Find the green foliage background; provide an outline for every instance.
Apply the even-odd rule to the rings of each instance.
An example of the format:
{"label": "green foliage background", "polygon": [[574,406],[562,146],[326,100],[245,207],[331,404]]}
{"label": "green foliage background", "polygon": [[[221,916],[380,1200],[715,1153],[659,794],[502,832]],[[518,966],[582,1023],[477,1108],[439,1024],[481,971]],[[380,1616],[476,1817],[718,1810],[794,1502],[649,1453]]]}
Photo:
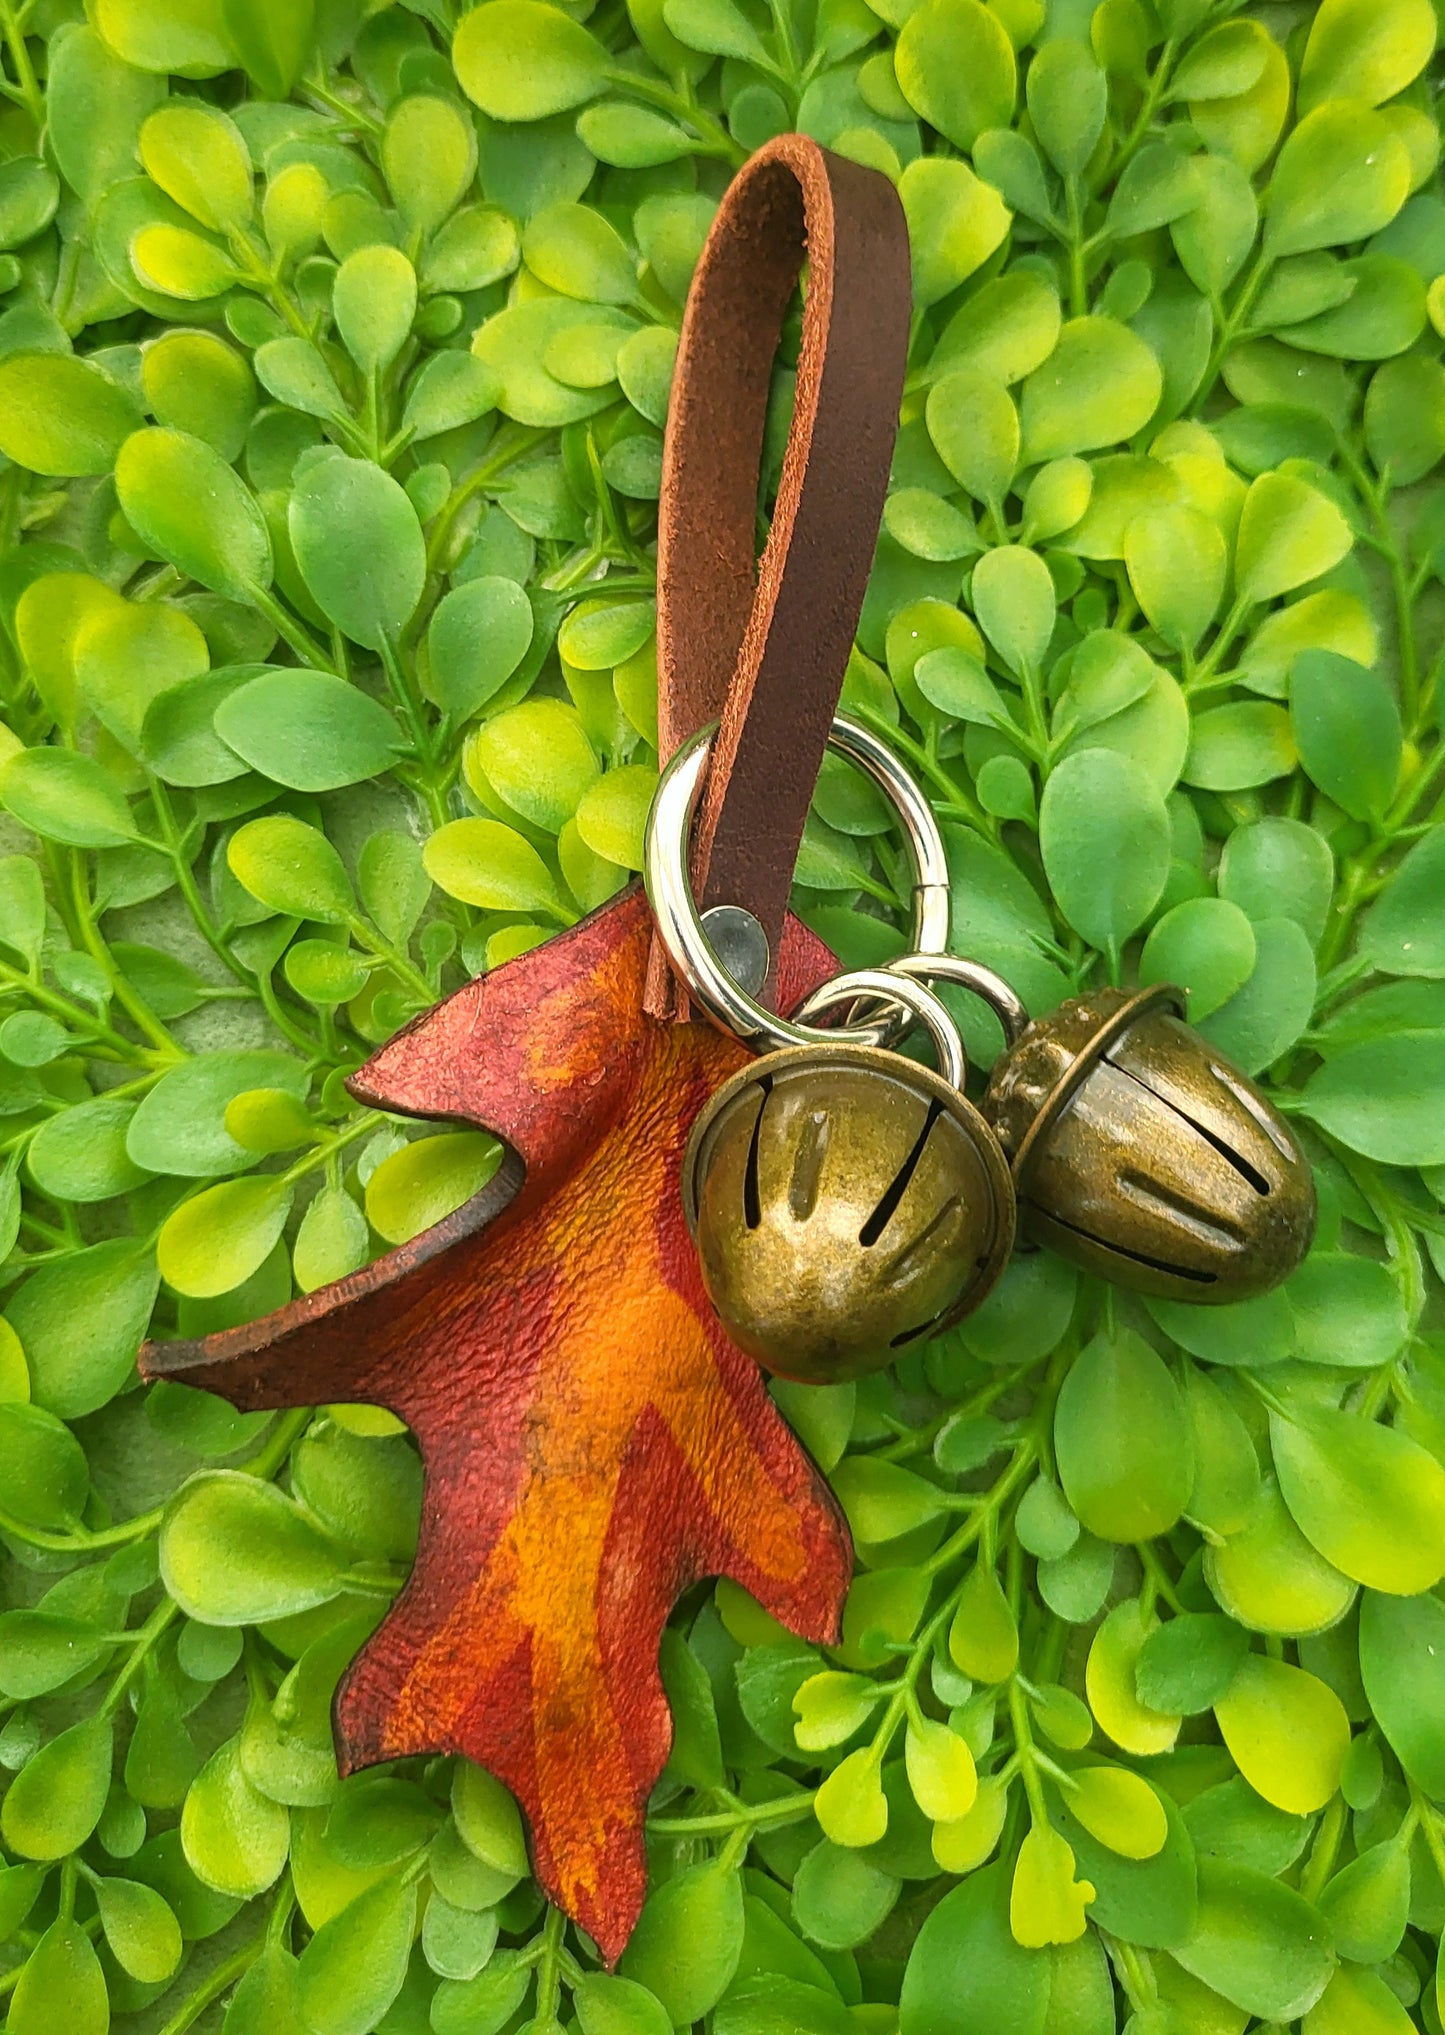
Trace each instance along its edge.
{"label": "green foliage background", "polygon": [[[1445,656],[1445,238],[1429,0],[630,0],[495,0],[465,15],[449,0],[0,0],[0,801],[0,1204],[6,1307],[0,1323],[0,1986],[12,2035],[182,2035],[483,2035],[503,2029],[646,2035],[700,2022],[720,2035],[1240,2035],[1246,2026],[1334,2035],[1441,2029],[1435,1948],[1445,1917],[1445,1437],[1445,845],[1438,679]],[[678,1742],[652,1808],[654,1895],[614,1980],[530,1882],[515,1807],[477,1769],[420,1761],[336,1786],[327,1707],[339,1671],[406,1576],[420,1495],[416,1452],[388,1415],[343,1406],[256,1417],[133,1371],[143,1333],[192,1335],[252,1318],[429,1226],[489,1176],[494,1144],[358,1111],[341,1077],[418,1008],[604,901],[634,871],[656,757],[652,534],[669,375],[686,286],[719,191],[748,151],[792,124],[897,178],[913,236],[918,305],[894,485],[846,700],[925,777],[951,841],[957,948],[1004,971],[1039,1014],[1087,983],[1179,979],[1207,1036],[1272,1087],[1318,1167],[1318,1246],[1284,1292],[1234,1309],[1139,1304],[1032,1253],[964,1327],[862,1385],[777,1394],[835,1484],[859,1543],[843,1646],[825,1658],[726,1585],[683,1604],[663,1650]],[[830,761],[798,872],[798,907],[851,964],[897,951],[904,865],[869,788]],[[786,432],[795,323],[778,371],[769,490]],[[1000,1045],[985,1012],[958,1004],[978,1066]]]}

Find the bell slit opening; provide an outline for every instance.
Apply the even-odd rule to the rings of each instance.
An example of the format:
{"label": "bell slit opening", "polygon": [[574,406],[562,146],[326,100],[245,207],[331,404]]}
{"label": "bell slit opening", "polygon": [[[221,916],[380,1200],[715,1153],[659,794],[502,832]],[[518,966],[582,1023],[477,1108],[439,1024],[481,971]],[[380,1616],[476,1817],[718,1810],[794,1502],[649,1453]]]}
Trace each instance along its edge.
{"label": "bell slit opening", "polygon": [[759,1177],[761,1122],[773,1085],[771,1075],[761,1075],[758,1082],[760,1098],[751,1133],[744,1173],[743,1192],[745,1225],[750,1230],[755,1230],[761,1225],[762,1215]]}
{"label": "bell slit opening", "polygon": [[1207,1127],[1171,1098],[1154,1088],[1131,1070],[1111,1061],[1116,1070],[1159,1101],[1223,1157],[1249,1186],[1263,1198],[1271,1192],[1269,1180],[1224,1139]]}
{"label": "bell slit opening", "polygon": [[1215,1273],[1190,1268],[1129,1249],[1112,1240],[1097,1235],[1081,1225],[1070,1221],[1040,1203],[1030,1203],[1045,1220],[1110,1254],[1197,1285],[1211,1285],[1217,1282]]}
{"label": "bell slit opening", "polygon": [[871,1214],[860,1229],[859,1244],[867,1249],[876,1243],[899,1206],[923,1155],[924,1147],[944,1107],[936,1098],[929,1102],[927,1115],[913,1146]]}

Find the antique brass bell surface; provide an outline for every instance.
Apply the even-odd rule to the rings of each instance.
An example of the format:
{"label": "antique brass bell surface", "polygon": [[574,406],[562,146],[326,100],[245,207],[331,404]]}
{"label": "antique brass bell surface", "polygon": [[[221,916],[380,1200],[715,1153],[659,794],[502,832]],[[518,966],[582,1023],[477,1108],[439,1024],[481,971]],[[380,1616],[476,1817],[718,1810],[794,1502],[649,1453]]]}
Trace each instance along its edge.
{"label": "antique brass bell surface", "polygon": [[[943,955],[949,924],[948,868],[942,838],[928,801],[885,742],[839,716],[829,741],[877,782],[896,810],[913,865],[913,974],[865,968],[834,976],[786,1018],[768,1010],[725,966],[692,896],[687,846],[713,731],[706,729],[677,751],[661,778],[648,821],[644,874],[658,932],[674,968],[709,1020],[763,1055],[718,1090],[693,1126],[683,1163],[682,1197],[709,1296],[732,1339],[778,1376],[829,1383],[884,1367],[910,1341],[953,1320],[982,1299],[1006,1264],[1014,1235],[1014,1193],[1006,1159],[990,1126],[962,1092],[967,1065],[957,1027],[925,978],[964,967]],[[938,1073],[885,1049],[918,1022],[932,1035]],[[828,1011],[844,1020],[826,1029],[818,1021]]]}
{"label": "antique brass bell surface", "polygon": [[1107,988],[1064,1003],[1050,1018],[1032,1023],[995,1070],[982,1106],[1011,1159],[1021,1216],[1033,1236],[1086,1269],[1151,1295],[1218,1305],[1248,1299],[1271,1289],[1296,1269],[1308,1250],[1315,1226],[1315,1194],[1309,1165],[1284,1123],[1252,1083],[1179,1019],[1184,1000],[1176,989],[1157,987],[1135,994]]}
{"label": "antique brass bell surface", "polygon": [[1005,1264],[1013,1241],[1013,1191],[1001,1147],[979,1113],[949,1081],[891,1052],[852,1044],[776,1051],[740,1071],[713,1097],[692,1131],[683,1166],[684,1207],[698,1247],[706,1290],[732,1338],[770,1372],[808,1383],[838,1382],[884,1367],[914,1338],[944,1326],[981,1300]]}

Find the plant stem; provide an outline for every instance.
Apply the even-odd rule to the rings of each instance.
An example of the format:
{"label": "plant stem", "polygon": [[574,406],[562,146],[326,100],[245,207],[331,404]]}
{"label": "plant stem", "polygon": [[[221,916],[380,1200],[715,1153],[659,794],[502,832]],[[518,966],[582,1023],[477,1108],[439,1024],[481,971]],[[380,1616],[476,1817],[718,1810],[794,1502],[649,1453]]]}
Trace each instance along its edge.
{"label": "plant stem", "polygon": [[263,1930],[215,1968],[195,1991],[188,1995],[170,2019],[157,2031],[157,2035],[185,2035],[202,2013],[250,1968],[266,1947],[267,1931]]}
{"label": "plant stem", "polygon": [[38,135],[47,123],[44,95],[36,76],[18,11],[11,0],[0,0],[0,24],[15,73],[16,84],[21,101],[30,115]]}

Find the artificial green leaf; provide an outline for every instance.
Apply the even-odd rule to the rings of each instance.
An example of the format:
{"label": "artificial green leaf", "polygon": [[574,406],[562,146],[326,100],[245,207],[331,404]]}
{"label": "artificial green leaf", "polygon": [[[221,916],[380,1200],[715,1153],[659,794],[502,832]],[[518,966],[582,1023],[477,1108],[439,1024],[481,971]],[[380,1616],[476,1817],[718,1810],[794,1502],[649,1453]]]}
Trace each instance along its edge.
{"label": "artificial green leaf", "polygon": [[534,632],[533,610],[524,590],[511,579],[484,575],[453,589],[437,604],[428,627],[429,691],[440,707],[462,720],[477,712],[511,676],[528,651]]}
{"label": "artificial green leaf", "polygon": [[956,1666],[976,1681],[994,1683],[1007,1681],[1017,1665],[1019,1644],[1016,1623],[991,1564],[980,1561],[971,1568],[959,1593],[949,1633],[949,1652]]}
{"label": "artificial green leaf", "polygon": [[1220,1731],[1242,1774],[1264,1799],[1293,1814],[1306,1814],[1325,1805],[1338,1789],[1341,1767],[1350,1736],[1348,1720],[1337,1695],[1316,1677],[1269,1656],[1250,1654],[1213,1708]]}
{"label": "artificial green leaf", "polygon": [[390,1243],[403,1243],[435,1225],[477,1194],[495,1172],[501,1156],[499,1145],[483,1132],[461,1131],[413,1142],[383,1160],[366,1184],[366,1215],[373,1228]]}
{"label": "artificial green leaf", "polygon": [[248,221],[253,207],[252,168],[245,142],[232,121],[218,109],[196,103],[173,102],[154,111],[140,131],[138,153],[148,175],[187,213],[213,232],[239,231]]}
{"label": "artificial green leaf", "polygon": [[169,1905],[154,1889],[122,1877],[101,1878],[96,1887],[97,1906],[105,1938],[118,1963],[130,1976],[147,1984],[158,1984],[170,1978],[180,1964],[183,1946],[179,1925]]}
{"label": "artificial green leaf", "polygon": [[66,354],[13,351],[0,361],[0,450],[19,466],[47,476],[108,473],[123,443],[143,420],[134,396],[99,367]]}
{"label": "artificial green leaf", "polygon": [[1022,546],[1001,546],[987,553],[974,570],[971,603],[986,637],[1008,666],[1016,672],[1036,672],[1040,667],[1056,622],[1054,583],[1042,558]]}
{"label": "artificial green leaf", "polygon": [[621,1960],[620,1974],[651,1991],[677,2026],[696,2020],[716,2005],[736,1970],[742,1946],[744,1919],[740,1877],[727,1866],[714,1861],[692,1866],[652,1890]]}
{"label": "artificial green leaf", "polygon": [[406,340],[417,308],[417,282],[414,269],[403,252],[383,242],[362,247],[347,256],[337,271],[333,287],[332,311],[338,333],[361,373],[376,376],[390,367]]}
{"label": "artificial green leaf", "polygon": [[1223,792],[1247,790],[1290,774],[1299,760],[1290,718],[1282,708],[1267,702],[1236,702],[1201,713],[1193,719],[1183,773],[1186,783],[1209,790]]}
{"label": "artificial green leaf", "polygon": [[1157,1711],[1143,1701],[1136,1688],[1137,1663],[1152,1626],[1135,1600],[1116,1604],[1093,1637],[1086,1668],[1086,1690],[1090,1709],[1100,1726],[1124,1751],[1142,1756],[1169,1751],[1174,1743],[1182,1720],[1178,1714]]}
{"label": "artificial green leaf", "polygon": [[1291,718],[1302,766],[1316,784],[1355,818],[1381,819],[1396,791],[1401,767],[1404,734],[1397,700],[1383,677],[1330,650],[1313,649],[1304,651],[1294,662],[1290,686]]}
{"label": "artificial green leaf", "polygon": [[13,2035],[57,2035],[63,2028],[67,2035],[106,2035],[110,2025],[110,2010],[105,1976],[88,1935],[72,1918],[57,1919],[40,1937],[22,1969],[11,1997],[7,2026]]}
{"label": "artificial green leaf", "polygon": [[272,910],[330,923],[345,921],[355,910],[352,888],[338,854],[320,831],[284,814],[247,823],[232,836],[227,849],[228,865],[243,887]]}
{"label": "artificial green leaf", "polygon": [[1306,482],[1282,473],[1267,473],[1255,480],[1246,496],[1239,524],[1235,565],[1238,597],[1251,603],[1272,599],[1316,578],[1338,563],[1350,548],[1353,538],[1342,515],[1333,503]]}
{"label": "artificial green leaf", "polygon": [[1140,1697],[1150,1708],[1189,1715],[1208,1709],[1227,1692],[1249,1651],[1248,1634],[1230,1619],[1215,1614],[1185,1612],[1153,1629],[1141,1648],[1135,1667],[1135,1683]]}
{"label": "artificial green leaf", "polygon": [[1370,1705],[1386,1740],[1408,1774],[1432,1797],[1438,1797],[1445,1774],[1445,1737],[1440,1728],[1445,1715],[1445,1608],[1435,1596],[1426,1594],[1404,1599],[1367,1592],[1362,1602],[1359,1638],[1360,1666]]}
{"label": "artificial green leaf", "polygon": [[1347,1046],[1313,1074],[1304,1089],[1304,1106],[1314,1121],[1353,1150],[1385,1164],[1431,1166],[1445,1163],[1445,1137],[1430,1103],[1445,1079],[1445,1033],[1408,1030]]}
{"label": "artificial green leaf", "polygon": [[1420,0],[1386,0],[1380,6],[1365,6],[1361,0],[1324,0],[1313,19],[1301,66],[1300,97],[1304,111],[1332,98],[1353,98],[1373,107],[1395,96],[1418,74],[1434,51],[1438,31],[1433,12]]}
{"label": "artificial green leaf", "polygon": [[1016,94],[1016,65],[1012,46],[996,14],[975,0],[924,0],[924,4],[907,17],[894,56],[899,87],[911,107],[959,149],[968,152],[982,131],[1009,124]]}
{"label": "artificial green leaf", "polygon": [[178,1292],[200,1299],[232,1291],[253,1275],[268,1258],[281,1233],[291,1206],[291,1191],[282,1180],[267,1177],[223,1182],[182,1203],[168,1218],[157,1238],[157,1257],[162,1277]]}
{"label": "artificial green leaf", "polygon": [[483,22],[464,15],[451,52],[457,76],[468,96],[492,118],[509,121],[536,121],[584,103],[602,90],[607,76],[607,53],[594,37],[563,12],[538,0],[493,0],[504,12]]}
{"label": "artificial green leaf", "polygon": [[793,1915],[804,1936],[826,1950],[843,1951],[863,1942],[887,1918],[898,1898],[901,1882],[871,1864],[856,1851],[841,1847],[825,1839],[810,1851],[798,1868],[793,1885]]}
{"label": "artificial green leaf", "polygon": [[1204,1567],[1209,1586],[1220,1607],[1240,1624],[1264,1633],[1307,1634],[1326,1630],[1338,1623],[1353,1603],[1356,1587],[1317,1552],[1299,1529],[1285,1505],[1272,1476],[1260,1483],[1242,1523],[1206,1552]]}
{"label": "artificial green leaf", "polygon": [[1436,977],[1445,974],[1445,916],[1441,909],[1445,871],[1445,837],[1433,830],[1425,835],[1402,860],[1363,924],[1360,950],[1384,972],[1404,976]]}
{"label": "artificial green leaf", "polygon": [[1043,2035],[1048,2005],[1050,1968],[1046,1954],[1019,1946],[1009,1925],[1009,1876],[1001,1865],[976,1874],[946,1894],[924,1921],[906,1970],[899,2012],[900,2035],[952,2035],[959,2028],[959,2005],[966,2001],[969,2018],[978,2035]]}
{"label": "artificial green leaf", "polygon": [[1114,951],[1147,918],[1162,892],[1169,865],[1169,828],[1163,800],[1139,767],[1105,749],[1087,749],[1066,758],[1048,777],[1040,807],[1040,842],[1050,883],[1068,922],[1095,945]]}
{"label": "artificial green leaf", "polygon": [[207,1624],[237,1625],[286,1616],[330,1600],[342,1587],[344,1573],[338,1548],[302,1510],[273,1487],[235,1471],[205,1471],[186,1482],[173,1502],[161,1530],[161,1573],[172,1596],[192,1616]]}
{"label": "artificial green leaf", "polygon": [[1271,1441],[1282,1494],[1298,1524],[1321,1553],[1343,1573],[1375,1590],[1413,1597],[1432,1587],[1445,1572],[1445,1470],[1433,1455],[1401,1431],[1356,1416],[1325,1408],[1271,1415]]}
{"label": "artificial green leaf", "polygon": [[962,367],[942,378],[929,393],[926,412],[929,436],[952,476],[976,498],[991,505],[1001,502],[1018,464],[1020,445],[1019,422],[1012,398],[999,378],[979,368]]}
{"label": "artificial green leaf", "polygon": [[558,700],[538,698],[511,707],[482,724],[468,744],[465,763],[470,775],[475,766],[487,786],[527,823],[553,834],[576,812],[582,796],[598,777],[597,757],[576,709]]}
{"label": "artificial green leaf", "polygon": [[906,167],[899,181],[899,193],[908,220],[915,299],[923,306],[949,295],[987,260],[1007,234],[1011,216],[995,190],[961,161],[922,156]]}
{"label": "artificial green leaf", "polygon": [[1130,329],[1105,315],[1075,318],[1064,326],[1052,355],[1025,382],[1021,408],[1024,454],[1031,464],[1115,444],[1143,429],[1158,407],[1163,385],[1160,367],[1152,351]]}
{"label": "artificial green leaf", "polygon": [[273,781],[306,792],[330,790],[381,774],[395,759],[404,738],[390,714],[358,687],[327,673],[289,669],[263,672],[227,694],[214,713],[215,732],[247,765]]}
{"label": "artificial green leaf", "polygon": [[[26,1350],[34,1402],[65,1418],[76,1418],[103,1405],[130,1380],[136,1354],[150,1317],[156,1293],[156,1264],[151,1249],[142,1241],[123,1237],[79,1249],[34,1272],[7,1302],[7,1317]],[[137,1122],[132,1116],[126,1133],[127,1150]]]}
{"label": "artificial green leaf", "polygon": [[1184,1969],[1238,2007],[1269,2020],[1288,2020],[1308,2011],[1323,1991],[1334,1967],[1327,1924],[1317,1911],[1292,1888],[1248,1868],[1206,1858],[1200,1862],[1200,1910],[1193,1935],[1173,1952]]}
{"label": "artificial green leaf", "polygon": [[0,1460],[0,1505],[24,1523],[61,1531],[77,1521],[90,1484],[86,1457],[68,1428],[54,1415],[37,1406],[13,1400],[0,1401],[0,1439],[5,1445]]}
{"label": "artificial green leaf", "polygon": [[1224,590],[1228,559],[1226,543],[1216,523],[1197,508],[1183,507],[1134,520],[1125,535],[1125,558],[1134,592],[1155,630],[1175,649],[1192,651],[1216,614]]}
{"label": "artificial green leaf", "polygon": [[0,798],[10,813],[43,838],[73,847],[100,848],[124,845],[136,836],[127,800],[115,779],[94,759],[66,749],[47,747],[21,751],[0,765]]}
{"label": "artificial green leaf", "polygon": [[498,821],[471,818],[447,823],[428,839],[423,850],[426,873],[447,894],[487,909],[509,911],[539,911],[556,918],[566,917],[557,884],[540,855],[520,833]]}
{"label": "artificial green leaf", "polygon": [[1219,896],[1238,906],[1258,926],[1261,921],[1280,916],[1294,920],[1314,943],[1324,931],[1334,880],[1334,859],[1328,842],[1315,830],[1299,821],[1269,816],[1235,829],[1226,842],[1219,869]]}
{"label": "artificial green leaf", "polygon": [[217,592],[242,601],[269,588],[273,570],[271,544],[258,505],[248,489],[212,446],[184,431],[160,428],[136,431],[120,449],[116,464],[116,490],[127,519],[156,553],[185,574]]}
{"label": "artificial green leaf", "polygon": [[1381,115],[1348,98],[1317,105],[1292,132],[1281,151],[1271,181],[1265,233],[1265,248],[1276,257],[1360,240],[1390,223],[1410,191],[1410,165],[1404,146]]}
{"label": "artificial green leaf", "polygon": [[11,1850],[22,1857],[45,1861],[62,1858],[85,1842],[99,1820],[110,1784],[114,1731],[110,1719],[97,1714],[60,1732],[31,1757],[11,1783],[0,1810],[0,1831]]}
{"label": "artificial green leaf", "polygon": [[401,485],[371,461],[337,455],[311,465],[293,493],[288,514],[290,534],[298,565],[313,598],[332,624],[357,642],[375,650],[394,639],[411,618],[421,594],[425,573],[425,545],[415,510]]}
{"label": "artificial green leaf", "polygon": [[142,751],[144,717],[151,704],[166,691],[206,673],[209,663],[209,651],[200,629],[180,610],[153,604],[121,605],[98,618],[76,645],[75,672],[82,696],[104,726],[132,755]]}

